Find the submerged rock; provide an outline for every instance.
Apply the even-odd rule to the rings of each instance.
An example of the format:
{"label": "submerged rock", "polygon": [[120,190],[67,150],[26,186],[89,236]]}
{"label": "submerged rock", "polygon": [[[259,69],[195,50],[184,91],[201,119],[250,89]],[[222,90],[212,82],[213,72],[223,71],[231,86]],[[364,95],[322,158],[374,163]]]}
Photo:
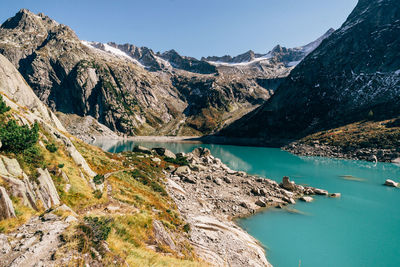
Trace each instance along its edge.
{"label": "submerged rock", "polygon": [[305,202],[312,202],[314,199],[312,197],[306,196],[304,196],[299,199]]}

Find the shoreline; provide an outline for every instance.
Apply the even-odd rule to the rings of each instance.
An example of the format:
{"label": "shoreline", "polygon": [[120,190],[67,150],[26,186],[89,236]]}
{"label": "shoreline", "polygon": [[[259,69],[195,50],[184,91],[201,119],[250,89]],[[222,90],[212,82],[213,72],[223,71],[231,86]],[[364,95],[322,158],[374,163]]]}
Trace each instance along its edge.
{"label": "shoreline", "polygon": [[235,138],[215,136],[135,136],[131,137],[123,137],[117,138],[99,137],[95,140],[99,141],[104,140],[131,141],[146,142],[179,143],[206,144],[234,145],[239,146],[251,146],[260,147],[279,148],[295,155],[304,156],[314,156],[332,158],[341,159],[360,160],[372,162],[389,162],[397,164],[400,164],[400,152],[395,149],[367,148],[349,150],[339,147],[324,145],[317,143],[311,145],[298,142],[290,142],[288,145],[289,140],[282,141],[266,142],[260,139],[246,138]]}
{"label": "shoreline", "polygon": [[165,172],[166,176],[165,186],[168,192],[175,202],[182,215],[190,226],[191,242],[198,256],[214,265],[221,266],[272,266],[267,259],[264,245],[236,223],[238,219],[248,217],[260,212],[266,211],[271,208],[278,208],[285,209],[287,205],[295,204],[297,199],[302,199],[307,202],[312,200],[311,195],[320,195],[328,197],[329,193],[325,190],[297,185],[286,177],[280,184],[273,180],[250,175],[245,172],[232,170],[224,164],[220,159],[213,157],[208,149],[197,148],[186,155],[190,166],[182,166]]}

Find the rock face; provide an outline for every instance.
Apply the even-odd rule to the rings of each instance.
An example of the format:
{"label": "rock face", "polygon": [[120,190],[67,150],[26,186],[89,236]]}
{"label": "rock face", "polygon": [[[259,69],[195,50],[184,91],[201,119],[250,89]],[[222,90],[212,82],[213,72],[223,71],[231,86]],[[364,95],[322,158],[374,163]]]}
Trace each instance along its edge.
{"label": "rock face", "polygon": [[[83,117],[90,116],[114,131],[130,135],[199,135],[212,133],[242,116],[267,100],[297,62],[317,46],[314,45],[291,49],[277,47],[261,60],[252,52],[236,57],[233,61],[243,65],[224,65],[179,55],[174,49],[163,53],[154,53],[151,49],[144,47],[137,47],[131,44],[101,43],[81,41],[69,27],[58,23],[43,14],[37,15],[23,8],[13,17],[4,22],[0,28],[0,51],[20,72],[42,101],[54,110]],[[250,64],[243,64],[244,60],[253,60]]]}
{"label": "rock face", "polygon": [[5,188],[0,186],[0,220],[15,217],[15,212],[13,207],[12,202],[9,197],[5,189]]}
{"label": "rock face", "polygon": [[370,118],[379,119],[392,118],[399,115],[398,103],[400,98],[400,38],[400,3],[396,0],[360,0],[355,8],[341,28],[330,35],[291,72],[288,78],[283,81],[272,98],[255,111],[247,115],[221,133],[229,136],[254,137],[270,140],[276,138],[281,140],[301,137],[310,133]]}
{"label": "rock face", "polygon": [[272,180],[249,175],[243,172],[233,171],[218,159],[212,156],[209,150],[204,148],[198,148],[185,155],[190,165],[178,167],[179,173],[166,173],[167,178],[165,184],[170,194],[176,203],[179,210],[186,219],[190,226],[191,242],[198,256],[211,264],[218,266],[270,266],[265,257],[264,251],[258,242],[232,222],[232,218],[250,215],[260,209],[268,207],[282,207],[295,203],[295,199],[308,195],[314,195],[319,189],[297,185],[286,177],[284,181],[289,182],[291,186],[289,191]]}

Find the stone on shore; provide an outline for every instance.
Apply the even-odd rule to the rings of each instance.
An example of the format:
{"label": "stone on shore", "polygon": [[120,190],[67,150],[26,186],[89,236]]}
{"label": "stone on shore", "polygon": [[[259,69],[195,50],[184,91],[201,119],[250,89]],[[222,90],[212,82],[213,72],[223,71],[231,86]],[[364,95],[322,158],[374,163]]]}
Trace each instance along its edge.
{"label": "stone on shore", "polygon": [[315,194],[320,195],[326,195],[327,196],[328,195],[328,191],[316,188],[315,187],[314,192]]}
{"label": "stone on shore", "polygon": [[305,202],[312,202],[314,199],[312,197],[306,196],[304,196],[299,199]]}
{"label": "stone on shore", "polygon": [[164,156],[170,158],[176,159],[176,155],[174,153],[167,149],[162,147],[159,147],[151,149],[156,152],[159,156]]}
{"label": "stone on shore", "polygon": [[135,146],[133,150],[133,152],[140,152],[146,154],[151,154],[151,150],[145,147],[141,146]]}
{"label": "stone on shore", "polygon": [[396,182],[390,179],[387,179],[384,184],[384,185],[394,187],[398,187],[399,183]]}
{"label": "stone on shore", "polygon": [[282,180],[282,182],[281,187],[285,189],[290,191],[294,191],[296,188],[296,186],[294,182],[292,181],[290,181],[289,177],[285,176],[284,176]]}
{"label": "stone on shore", "polygon": [[174,174],[180,176],[182,176],[190,174],[191,172],[190,168],[187,166],[181,166],[176,169]]}

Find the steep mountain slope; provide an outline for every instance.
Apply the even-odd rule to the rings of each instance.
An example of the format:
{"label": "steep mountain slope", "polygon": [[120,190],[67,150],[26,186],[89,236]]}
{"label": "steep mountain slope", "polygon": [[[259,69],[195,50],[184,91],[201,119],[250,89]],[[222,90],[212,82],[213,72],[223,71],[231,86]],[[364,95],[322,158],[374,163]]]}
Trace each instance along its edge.
{"label": "steep mountain slope", "polygon": [[360,0],[355,8],[341,28],[333,33],[315,50],[302,61],[281,84],[272,98],[258,109],[242,118],[220,133],[231,136],[262,138],[267,141],[297,138],[317,131],[342,125],[348,123],[365,119],[388,119],[400,114],[399,104],[400,92],[400,2],[395,0]]}
{"label": "steep mountain slope", "polygon": [[[144,48],[136,51],[138,60],[128,54],[135,54],[135,48],[127,45],[119,50],[115,44],[105,45],[86,42],[81,42],[71,29],[52,20],[42,14],[36,15],[26,10],[22,10],[4,23],[0,29],[0,52],[8,58],[19,70],[41,100],[53,109],[66,113],[73,113],[81,116],[90,115],[113,130],[128,134],[178,134],[182,131],[192,135],[211,131],[215,128],[204,127],[196,128],[186,127],[184,110],[188,108],[197,112],[194,116],[200,116],[205,120],[218,121],[223,118],[227,110],[248,110],[253,108],[255,104],[270,96],[270,92],[251,80],[243,79],[232,83],[220,78],[215,71],[215,66],[195,59],[180,56],[172,50],[159,56]],[[161,67],[154,67],[151,63],[147,62],[154,69],[159,69],[165,65],[168,69],[158,72],[152,72],[139,61],[146,63],[144,58],[153,58]],[[181,92],[173,85],[175,81],[185,82],[190,91]],[[201,89],[201,95],[192,84],[201,81],[208,81]],[[193,95],[202,99],[202,106],[191,101]],[[230,105],[211,107],[213,102],[222,102]],[[202,115],[204,109],[206,114],[217,114],[216,117],[206,117]],[[217,112],[207,112],[211,108]]]}
{"label": "steep mountain slope", "polygon": [[292,68],[289,60],[301,60],[305,53],[303,48],[289,49],[278,47],[262,60],[255,58],[254,64],[243,64],[243,60],[249,60],[260,55],[252,53],[236,57],[241,63],[236,66],[215,63],[179,55],[174,49],[163,53],[154,53],[151,49],[128,44],[102,43],[81,41],[69,27],[58,23],[41,13],[37,15],[23,8],[13,17],[4,22],[0,28],[0,53],[7,57],[17,68],[42,101],[55,111],[82,116],[91,116],[114,131],[130,135],[201,135],[214,132],[252,110],[270,97]]}
{"label": "steep mountain slope", "polygon": [[[140,158],[134,153],[117,155],[108,153],[86,144],[67,133],[54,114],[40,101],[15,68],[4,56],[0,55],[0,193],[0,266],[120,266],[124,265],[141,266],[156,262],[171,266],[200,266],[189,243],[189,236],[183,229],[185,223],[181,217],[173,201],[166,192],[162,183],[164,161],[159,167],[149,158]],[[135,179],[140,175],[146,182],[140,182]],[[151,186],[147,185],[147,180],[151,182]],[[164,225],[169,225],[170,229],[166,229]]]}

